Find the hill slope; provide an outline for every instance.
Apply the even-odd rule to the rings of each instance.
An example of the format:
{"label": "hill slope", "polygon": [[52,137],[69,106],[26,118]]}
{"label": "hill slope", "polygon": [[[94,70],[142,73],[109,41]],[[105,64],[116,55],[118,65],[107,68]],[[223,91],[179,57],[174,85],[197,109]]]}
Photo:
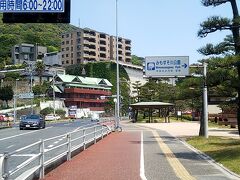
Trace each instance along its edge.
{"label": "hill slope", "polygon": [[72,25],[66,24],[4,24],[2,21],[2,14],[0,14],[0,63],[4,62],[9,61],[11,49],[12,46],[19,43],[27,43],[34,44],[38,43],[39,45],[46,46],[52,46],[58,48],[56,49],[60,49],[61,38],[61,34],[64,32],[71,30],[76,29],[76,27]]}

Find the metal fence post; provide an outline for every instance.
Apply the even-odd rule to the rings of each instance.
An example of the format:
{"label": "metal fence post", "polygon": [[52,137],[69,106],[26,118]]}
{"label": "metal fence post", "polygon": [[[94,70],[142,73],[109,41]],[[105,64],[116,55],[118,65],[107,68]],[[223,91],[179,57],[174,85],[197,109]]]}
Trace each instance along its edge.
{"label": "metal fence post", "polygon": [[101,136],[103,140],[103,126],[101,126]]}
{"label": "metal fence post", "polygon": [[43,179],[44,177],[45,172],[44,161],[45,161],[44,156],[44,142],[41,138],[40,147],[40,155],[41,153],[40,160],[40,167],[41,165],[40,172],[40,179]]}
{"label": "metal fence post", "polygon": [[7,180],[9,178],[8,165],[8,159],[9,155],[8,152],[4,152],[3,156],[1,157],[0,158],[0,180]]}
{"label": "metal fence post", "polygon": [[67,161],[71,160],[71,134],[67,134],[67,137],[68,144],[67,147],[68,145],[67,149],[68,148],[67,152],[68,150],[67,155]]}
{"label": "metal fence post", "polygon": [[96,125],[94,128],[94,144],[96,144]]}
{"label": "metal fence post", "polygon": [[83,147],[85,151],[86,148],[86,129],[84,127],[83,132]]}

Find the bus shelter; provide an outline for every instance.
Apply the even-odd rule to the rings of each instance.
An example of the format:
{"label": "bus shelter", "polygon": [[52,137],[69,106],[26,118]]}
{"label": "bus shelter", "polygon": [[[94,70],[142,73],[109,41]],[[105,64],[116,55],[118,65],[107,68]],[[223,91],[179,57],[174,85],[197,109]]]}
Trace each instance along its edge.
{"label": "bus shelter", "polygon": [[165,118],[165,123],[170,122],[169,115],[170,111],[174,109],[172,108],[176,105],[172,103],[158,102],[137,102],[139,103],[132,104],[130,105],[131,109],[131,120],[132,118],[133,122],[136,122],[138,118],[138,112],[139,110],[148,111],[148,116],[149,120],[148,121],[149,123],[153,122],[153,112],[158,109],[159,117],[161,116]]}

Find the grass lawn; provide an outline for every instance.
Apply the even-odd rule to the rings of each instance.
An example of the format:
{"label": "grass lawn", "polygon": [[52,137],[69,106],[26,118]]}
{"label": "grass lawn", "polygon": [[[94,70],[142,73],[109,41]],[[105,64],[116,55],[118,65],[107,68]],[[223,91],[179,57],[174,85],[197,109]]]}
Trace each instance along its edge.
{"label": "grass lawn", "polygon": [[187,139],[187,142],[197,149],[205,153],[211,157],[217,162],[224,165],[226,167],[235,173],[240,175],[240,141],[239,139],[235,139],[220,137],[210,137],[206,139],[202,137],[193,137]]}

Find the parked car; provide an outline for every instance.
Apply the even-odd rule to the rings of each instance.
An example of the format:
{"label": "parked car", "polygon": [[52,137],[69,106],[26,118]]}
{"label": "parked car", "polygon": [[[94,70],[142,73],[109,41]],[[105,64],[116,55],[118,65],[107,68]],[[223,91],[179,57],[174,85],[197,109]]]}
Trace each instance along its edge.
{"label": "parked car", "polygon": [[59,120],[61,117],[58,115],[53,116],[55,115],[53,114],[49,114],[45,116],[45,120]]}
{"label": "parked car", "polygon": [[93,113],[91,116],[91,121],[97,121],[97,123],[100,119],[99,114],[97,113]]}
{"label": "parked car", "polygon": [[24,119],[20,120],[19,127],[20,130],[30,128],[38,129],[43,128],[45,128],[45,120],[41,115],[33,114],[29,114],[31,115],[27,115]]}
{"label": "parked car", "polygon": [[20,117],[20,121],[25,119],[26,117],[26,115],[21,115]]}
{"label": "parked car", "polygon": [[4,119],[5,115],[1,114],[0,115],[0,121],[4,121]]}

